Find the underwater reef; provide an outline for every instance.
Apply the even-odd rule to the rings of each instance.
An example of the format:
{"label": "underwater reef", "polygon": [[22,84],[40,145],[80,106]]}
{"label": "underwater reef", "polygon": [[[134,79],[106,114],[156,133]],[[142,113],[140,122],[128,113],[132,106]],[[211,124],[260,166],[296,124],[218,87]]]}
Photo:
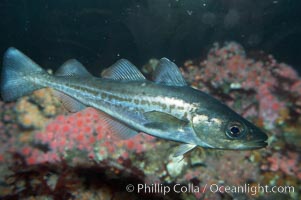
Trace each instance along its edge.
{"label": "underwater reef", "polygon": [[[250,151],[227,151],[198,148],[186,154],[182,160],[172,156],[178,143],[160,139],[144,134],[140,134],[128,140],[122,140],[116,136],[108,125],[102,121],[96,109],[89,108],[77,113],[69,114],[52,94],[52,89],[42,89],[13,103],[0,102],[0,171],[0,199],[132,199],[280,199],[298,199],[301,194],[301,164],[300,160],[301,144],[301,79],[291,66],[277,61],[274,57],[263,52],[246,52],[242,46],[234,42],[229,42],[222,44],[215,43],[205,58],[187,60],[180,69],[189,84],[216,97],[262,129],[269,135],[268,148]],[[278,192],[250,191],[245,192],[225,191],[226,186],[246,186],[250,188],[260,185],[270,187],[277,186]],[[149,76],[157,65],[157,59],[152,59],[142,69]],[[150,186],[149,190],[138,191],[137,184],[145,184]],[[284,186],[292,186],[294,191],[284,191]],[[130,183],[134,186],[134,191],[126,192]],[[164,194],[165,188],[177,188]],[[223,190],[215,190],[217,185]]]}

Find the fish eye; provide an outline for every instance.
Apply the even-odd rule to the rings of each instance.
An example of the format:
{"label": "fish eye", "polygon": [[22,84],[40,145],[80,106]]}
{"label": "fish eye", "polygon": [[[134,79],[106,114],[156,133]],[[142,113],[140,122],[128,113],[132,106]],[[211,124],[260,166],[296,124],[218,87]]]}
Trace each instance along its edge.
{"label": "fish eye", "polygon": [[236,121],[234,122],[230,122],[227,127],[226,134],[226,135],[232,139],[238,138],[244,135],[245,130],[243,124],[240,122]]}

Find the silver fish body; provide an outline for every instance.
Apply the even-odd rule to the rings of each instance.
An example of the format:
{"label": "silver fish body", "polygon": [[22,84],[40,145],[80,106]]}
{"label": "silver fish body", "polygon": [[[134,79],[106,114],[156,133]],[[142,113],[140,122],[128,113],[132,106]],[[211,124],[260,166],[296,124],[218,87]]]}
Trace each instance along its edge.
{"label": "silver fish body", "polygon": [[[104,115],[112,125],[118,127],[119,134],[127,138],[142,132],[164,139],[177,141],[183,143],[176,155],[181,155],[197,146],[221,149],[254,149],[266,146],[267,135],[258,128],[225,105],[209,95],[188,86],[174,63],[165,58],[161,59],[155,75],[155,82],[147,81],[136,67],[126,60],[121,60],[105,71],[102,78],[93,77],[81,64],[74,60],[65,63],[54,76],[48,74],[26,56],[14,48],[10,48],[5,54],[2,74],[1,92],[4,100],[13,100],[40,88],[47,87],[53,88],[70,110],[78,111],[86,107],[93,107],[104,113]],[[27,88],[20,89],[15,87],[26,84]]]}
{"label": "silver fish body", "polygon": [[165,113],[174,117],[180,121],[190,121],[193,117],[192,113],[196,111],[199,106],[200,102],[198,101],[200,94],[189,87],[164,86],[148,81],[119,81],[97,78],[68,78],[55,77],[51,78],[44,78],[38,81],[39,84],[64,92],[64,93],[77,99],[78,101],[83,102],[86,106],[93,107],[106,113],[116,119],[123,122],[129,126],[135,129],[158,137],[181,142],[189,143],[196,139],[185,132],[182,136],[173,132],[166,132],[160,129],[156,129],[144,125],[148,124],[148,120],[143,113],[147,113],[155,111]]}

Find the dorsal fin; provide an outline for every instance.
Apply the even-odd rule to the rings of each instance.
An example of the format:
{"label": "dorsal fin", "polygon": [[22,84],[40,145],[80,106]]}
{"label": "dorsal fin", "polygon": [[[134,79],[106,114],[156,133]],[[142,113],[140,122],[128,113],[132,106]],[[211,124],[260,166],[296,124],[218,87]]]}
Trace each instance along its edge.
{"label": "dorsal fin", "polygon": [[114,64],[102,72],[102,77],[104,78],[116,80],[145,80],[145,78],[143,75],[132,63],[125,59],[120,59]]}
{"label": "dorsal fin", "polygon": [[69,60],[68,60],[64,63],[63,64],[55,73],[56,76],[77,76],[86,77],[90,77],[92,76],[87,70],[80,62],[75,59],[71,59]]}
{"label": "dorsal fin", "polygon": [[165,58],[161,58],[157,67],[154,73],[154,79],[156,83],[159,83],[172,86],[186,86],[187,84],[180,71],[176,64],[170,61],[169,59]]}

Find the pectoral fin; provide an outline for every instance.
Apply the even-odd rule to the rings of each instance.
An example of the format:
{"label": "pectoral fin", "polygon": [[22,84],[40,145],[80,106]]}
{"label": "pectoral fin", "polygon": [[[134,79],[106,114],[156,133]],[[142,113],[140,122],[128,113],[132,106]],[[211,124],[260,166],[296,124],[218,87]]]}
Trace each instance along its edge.
{"label": "pectoral fin", "polygon": [[175,130],[179,131],[180,130],[184,130],[184,128],[188,123],[188,121],[184,121],[166,113],[155,111],[151,111],[143,114],[148,123],[144,124],[147,127],[155,129],[160,129],[163,131],[172,130],[170,131]]}
{"label": "pectoral fin", "polygon": [[173,156],[176,157],[182,156],[186,153],[190,151],[196,147],[198,145],[192,144],[183,144],[179,146],[176,150]]}

